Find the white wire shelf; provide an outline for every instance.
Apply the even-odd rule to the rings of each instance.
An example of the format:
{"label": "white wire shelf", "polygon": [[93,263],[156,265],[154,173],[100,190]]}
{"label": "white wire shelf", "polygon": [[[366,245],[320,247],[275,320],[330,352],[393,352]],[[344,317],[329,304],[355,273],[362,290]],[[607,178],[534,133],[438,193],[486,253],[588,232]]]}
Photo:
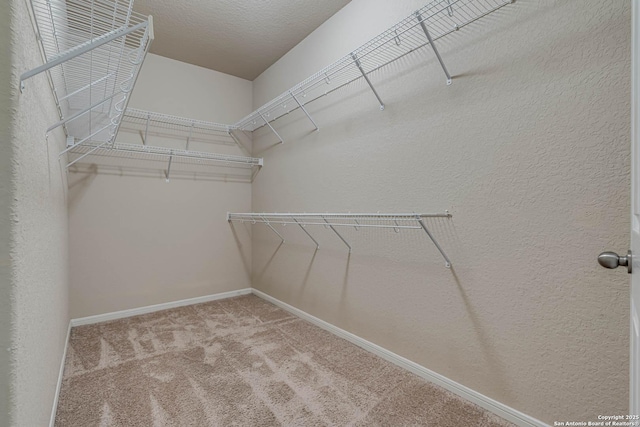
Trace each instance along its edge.
{"label": "white wire shelf", "polygon": [[263,159],[248,157],[204,152],[146,145],[122,143],[109,144],[105,146],[98,142],[91,141],[84,144],[72,147],[69,151],[70,158],[69,167],[88,156],[95,156],[122,159],[145,160],[157,161],[161,160],[166,162],[165,179],[169,181],[172,168],[182,165],[215,165],[229,167],[237,167],[250,169],[263,167]]}
{"label": "white wire shelf", "polygon": [[141,135],[143,144],[147,143],[149,135],[156,135],[184,140],[186,149],[189,150],[189,144],[195,141],[212,143],[226,145],[238,145],[243,148],[231,132],[236,129],[234,126],[182,117],[137,109],[127,108],[123,116],[121,127],[123,131],[133,132],[137,132]]}
{"label": "white wire shelf", "polygon": [[113,144],[131,93],[143,61],[153,39],[153,29],[152,18],[132,12],[133,0],[30,0],[37,34],[46,63],[21,75],[21,90],[25,90],[25,80],[43,72],[48,72],[61,120],[49,127],[46,134],[62,125],[71,144],[78,146],[91,143],[95,148]]}
{"label": "white wire shelf", "polygon": [[368,76],[373,72],[427,45],[431,46],[442,67],[447,80],[447,84],[451,84],[451,77],[435,45],[436,41],[516,0],[436,0],[428,4],[344,57],[314,74],[265,104],[233,125],[243,131],[252,131],[267,125],[282,143],[284,141],[270,123],[275,120],[297,109],[301,109],[317,130],[317,125],[304,106],[311,102],[363,77],[372,90],[380,105],[380,109],[384,109],[384,103],[372,84]]}
{"label": "white wire shelf", "polygon": [[[174,174],[181,165],[235,167],[252,169],[256,167],[261,168],[263,164],[263,159],[229,154],[220,154],[190,149],[190,142],[210,142],[243,147],[232,135],[233,126],[136,109],[129,108],[124,112],[118,140],[126,133],[140,135],[141,143],[117,142],[105,145],[95,141],[88,141],[82,144],[70,144],[63,153],[70,153],[67,168],[83,160],[94,160],[98,157],[105,157],[110,159],[133,160],[165,161],[165,177],[168,182],[173,167]],[[177,142],[184,143],[184,148],[154,146],[147,143],[150,135],[156,135],[171,139],[173,145]]]}
{"label": "white wire shelf", "polygon": [[285,239],[273,226],[290,224],[299,226],[314,243],[317,249],[321,248],[316,239],[306,230],[306,226],[323,226],[332,230],[348,248],[351,254],[352,247],[344,237],[334,227],[350,227],[356,229],[379,228],[392,229],[398,232],[404,229],[415,229],[424,231],[443,257],[447,268],[451,268],[451,262],[441,246],[428,228],[423,219],[428,218],[451,218],[451,214],[446,210],[444,213],[344,213],[227,213],[227,221],[236,222],[267,225],[284,243]]}

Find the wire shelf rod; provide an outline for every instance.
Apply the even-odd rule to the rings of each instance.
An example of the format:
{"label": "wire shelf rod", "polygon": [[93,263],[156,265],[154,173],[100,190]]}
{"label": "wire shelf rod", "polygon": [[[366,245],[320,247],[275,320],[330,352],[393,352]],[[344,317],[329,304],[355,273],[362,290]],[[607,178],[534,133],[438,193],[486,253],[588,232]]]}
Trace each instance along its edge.
{"label": "wire shelf rod", "polygon": [[[307,226],[324,226],[331,225],[341,227],[351,227],[355,228],[358,227],[371,228],[394,229],[407,229],[418,230],[423,227],[415,226],[394,225],[351,223],[340,223],[332,222],[328,224],[324,222],[316,222],[292,220],[291,221],[281,220],[271,221],[270,219],[269,224],[286,225],[299,225],[304,227]],[[241,220],[231,220],[233,221],[253,223],[264,222],[264,221],[245,219]]]}
{"label": "wire shelf rod", "polygon": [[449,218],[453,215],[446,211],[443,213],[369,213],[288,213],[229,213],[229,219],[240,219],[248,217],[262,216],[269,217],[306,217],[345,218],[393,218],[410,220],[414,220],[418,217],[427,218],[444,217]]}
{"label": "wire shelf rod", "polygon": [[[191,151],[144,145],[121,143],[117,143],[111,148],[105,149],[105,153],[118,153],[128,154],[134,158],[135,154],[143,156],[148,155],[169,158],[179,158],[205,162],[215,162],[229,164],[234,164],[249,167],[261,167],[263,164],[263,158],[257,158],[220,154],[196,151]],[[102,146],[94,142],[83,143],[83,148],[101,148]],[[78,150],[79,143],[68,149],[70,151],[81,154]]]}
{"label": "wire shelf rod", "polygon": [[232,125],[229,125],[188,118],[172,115],[154,112],[138,109],[128,108],[125,113],[125,118],[134,120],[137,119],[146,120],[148,116],[152,122],[156,122],[159,124],[176,125],[188,127],[194,126],[195,128],[199,128],[211,130],[218,130],[225,133],[229,130],[237,128]]}
{"label": "wire shelf rod", "polygon": [[[451,214],[447,210],[443,213],[399,213],[395,214],[389,213],[279,213],[227,213],[227,219],[230,223],[234,221],[254,224],[261,223],[265,224],[270,228],[285,242],[284,238],[273,226],[280,225],[285,226],[291,224],[299,226],[316,245],[316,249],[319,249],[319,244],[304,227],[309,226],[323,226],[331,229],[349,249],[350,254],[353,248],[345,238],[335,227],[352,227],[356,230],[369,228],[392,229],[397,233],[401,230],[423,230],[444,259],[446,268],[451,268],[451,261],[425,222],[425,218],[451,218]],[[344,220],[353,220],[353,223],[344,222]],[[372,224],[363,221],[378,221]]]}

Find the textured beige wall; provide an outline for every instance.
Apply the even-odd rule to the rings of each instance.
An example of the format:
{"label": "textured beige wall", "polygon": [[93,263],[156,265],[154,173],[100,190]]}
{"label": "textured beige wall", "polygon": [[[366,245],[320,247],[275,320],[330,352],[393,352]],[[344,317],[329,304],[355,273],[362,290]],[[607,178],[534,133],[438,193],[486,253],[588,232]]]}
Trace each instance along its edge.
{"label": "textured beige wall", "polygon": [[29,16],[26,1],[11,1],[11,51],[12,73],[10,88],[13,99],[12,111],[11,196],[10,240],[11,244],[10,263],[11,267],[12,339],[11,353],[12,361],[12,385],[11,424],[17,426],[44,426],[49,422],[68,325],[68,230],[67,226],[66,175],[58,160],[58,153],[63,149],[65,138],[61,131],[53,133],[45,140],[45,129],[59,119],[46,76],[41,74],[29,80],[25,91],[21,95],[17,89],[20,74],[43,63]]}
{"label": "textured beige wall", "polygon": [[131,98],[130,107],[143,109],[190,118],[221,123],[233,123],[243,117],[251,111],[252,99],[252,85],[250,81],[215,71],[152,54],[148,54],[146,58]]}
{"label": "textured beige wall", "polygon": [[10,379],[11,373],[10,357],[11,335],[11,272],[10,265],[11,207],[12,203],[11,190],[11,163],[12,151],[11,102],[10,83],[11,79],[10,28],[10,13],[2,13],[0,17],[0,426],[4,427],[9,425],[10,391]]}
{"label": "textured beige wall", "polygon": [[[259,212],[406,212],[437,212],[449,208],[454,218],[428,222],[455,265],[450,271],[424,234],[418,231],[342,230],[354,249],[350,257],[339,239],[325,228],[309,229],[320,242],[319,252],[300,230],[290,226],[280,230],[288,241],[279,247],[279,239],[264,226],[253,226],[253,285],[264,292],[386,348],[503,403],[546,422],[586,419],[607,413],[626,413],[628,404],[628,331],[629,279],[625,272],[602,269],[595,260],[602,250],[625,251],[629,244],[630,2],[618,0],[518,1],[439,42],[440,50],[455,80],[449,87],[431,50],[423,50],[370,77],[388,107],[381,113],[373,95],[362,81],[307,106],[322,130],[315,132],[301,111],[288,115],[273,124],[287,142],[279,146],[267,128],[254,132],[254,155],[264,156],[266,166],[253,184],[253,210]],[[354,0],[254,82],[254,105],[260,105],[421,6],[419,1]]]}
{"label": "textured beige wall", "polygon": [[[249,211],[251,203],[251,185],[225,177],[204,177],[173,172],[169,184],[163,178],[163,170],[141,174],[142,168],[154,168],[153,162],[116,161],[117,168],[107,168],[102,164],[85,167],[82,172],[70,173],[69,207],[70,237],[71,314],[73,318],[133,308],[250,287],[251,244],[246,230],[234,231],[225,220],[227,211]],[[154,55],[148,55],[129,103],[131,107],[208,121],[230,123],[250,113],[252,104],[252,85],[249,81]],[[242,154],[238,147],[192,142],[190,149],[233,154]],[[184,148],[185,140],[173,140],[150,135],[148,144]],[[121,131],[118,141],[140,142],[140,135]],[[210,167],[211,172],[221,171],[216,167]],[[166,169],[166,161],[159,164]]]}

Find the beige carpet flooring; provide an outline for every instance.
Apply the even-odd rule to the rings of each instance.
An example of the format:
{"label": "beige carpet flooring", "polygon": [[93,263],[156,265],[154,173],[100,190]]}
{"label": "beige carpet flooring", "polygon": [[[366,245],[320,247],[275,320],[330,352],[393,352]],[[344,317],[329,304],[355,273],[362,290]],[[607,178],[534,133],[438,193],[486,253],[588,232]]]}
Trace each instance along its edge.
{"label": "beige carpet flooring", "polygon": [[72,329],[56,419],[56,426],[397,426],[480,426],[503,427],[511,424],[438,387],[253,295],[185,307]]}

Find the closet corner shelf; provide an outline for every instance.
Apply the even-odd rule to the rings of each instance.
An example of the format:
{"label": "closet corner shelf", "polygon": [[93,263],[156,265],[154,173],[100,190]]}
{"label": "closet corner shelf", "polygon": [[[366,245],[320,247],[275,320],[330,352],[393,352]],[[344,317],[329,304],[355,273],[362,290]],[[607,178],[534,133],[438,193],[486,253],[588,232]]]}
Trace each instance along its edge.
{"label": "closet corner shelf", "polygon": [[95,150],[114,143],[121,121],[143,61],[154,37],[152,17],[136,13],[132,11],[133,0],[128,2],[103,0],[66,1],[30,0],[37,39],[40,43],[45,62],[43,65],[22,74],[20,78],[20,90],[25,90],[25,80],[47,71],[61,120],[46,129],[48,133],[62,126],[68,138],[76,147],[91,141]]}
{"label": "closet corner shelf", "polygon": [[451,77],[437,48],[436,41],[493,12],[508,4],[514,3],[516,0],[434,0],[368,42],[279,95],[233,125],[242,131],[253,131],[267,125],[282,144],[283,140],[271,123],[281,117],[300,108],[317,131],[318,126],[305,107],[305,105],[363,77],[379,103],[380,109],[384,110],[384,103],[369,78],[370,74],[403,57],[430,44],[446,76],[447,84],[451,84]]}
{"label": "closet corner shelf", "polygon": [[396,233],[403,229],[420,229],[424,231],[443,257],[447,268],[451,268],[451,262],[446,254],[425,223],[424,218],[449,218],[453,216],[447,210],[443,213],[310,213],[227,213],[227,222],[248,222],[252,224],[262,223],[269,227],[284,243],[285,239],[273,226],[290,224],[297,225],[311,239],[319,250],[319,242],[307,231],[306,226],[323,226],[332,230],[348,248],[350,254],[353,248],[344,237],[334,227],[352,227],[356,230],[371,228],[393,229]]}

